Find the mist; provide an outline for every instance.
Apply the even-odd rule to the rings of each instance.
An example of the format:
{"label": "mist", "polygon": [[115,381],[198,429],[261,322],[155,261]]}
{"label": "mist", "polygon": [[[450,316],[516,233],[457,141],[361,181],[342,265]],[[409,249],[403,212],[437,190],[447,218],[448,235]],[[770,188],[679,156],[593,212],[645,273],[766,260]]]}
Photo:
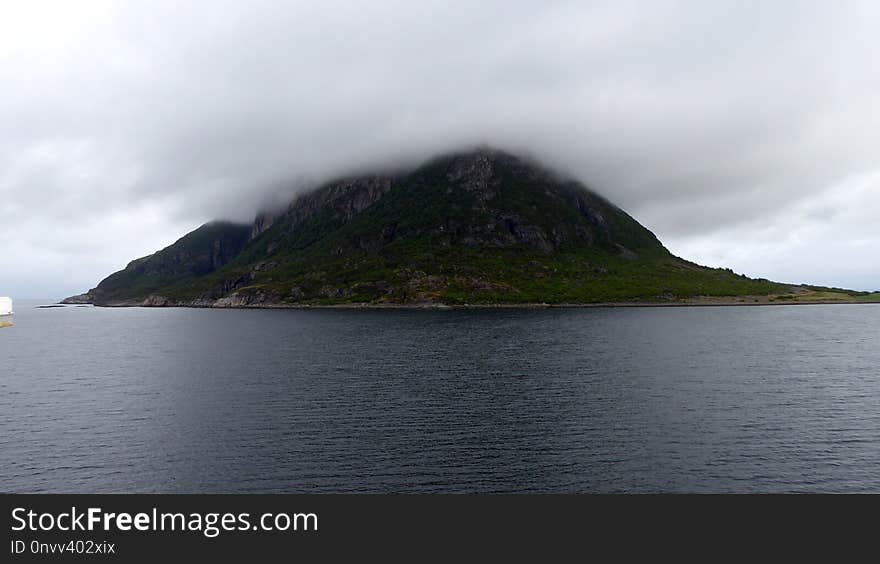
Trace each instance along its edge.
{"label": "mist", "polygon": [[325,2],[31,2],[6,5],[0,23],[0,211],[2,217],[0,294],[27,297],[59,297],[84,291],[134,258],[154,252],[206,221],[222,218],[249,222],[259,210],[285,205],[297,192],[331,178],[359,171],[410,166],[443,152],[480,144],[529,154],[606,196],[655,232],[671,251],[690,260],[780,281],[880,289],[880,267],[871,252],[880,242],[874,223],[880,211],[880,112],[874,109],[880,85],[880,8],[872,2],[432,2]]}

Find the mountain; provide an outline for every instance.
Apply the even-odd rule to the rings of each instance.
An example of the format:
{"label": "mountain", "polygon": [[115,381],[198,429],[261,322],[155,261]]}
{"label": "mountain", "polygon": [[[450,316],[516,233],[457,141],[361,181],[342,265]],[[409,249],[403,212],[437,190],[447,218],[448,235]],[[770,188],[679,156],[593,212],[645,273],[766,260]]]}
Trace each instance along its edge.
{"label": "mountain", "polygon": [[754,280],[725,269],[706,268],[673,256],[649,230],[611,203],[572,180],[561,178],[533,161],[485,148],[440,157],[406,173],[367,175],[333,181],[294,199],[283,213],[259,215],[251,226],[218,221],[205,225],[153,255],[136,260],[83,295],[68,300],[107,305],[262,306],[309,304],[472,304],[579,303],[680,300],[700,296],[770,296],[792,291],[791,287],[762,280]]}

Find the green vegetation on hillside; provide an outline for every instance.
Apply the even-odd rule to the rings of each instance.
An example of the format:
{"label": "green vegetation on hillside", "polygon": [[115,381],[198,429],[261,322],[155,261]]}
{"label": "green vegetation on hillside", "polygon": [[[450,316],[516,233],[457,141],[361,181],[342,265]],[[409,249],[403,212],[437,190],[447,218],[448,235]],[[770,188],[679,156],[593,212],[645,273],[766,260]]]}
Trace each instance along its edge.
{"label": "green vegetation on hillside", "polygon": [[[358,251],[341,257],[307,257],[284,263],[237,290],[248,295],[260,292],[281,297],[284,303],[304,302],[322,304],[380,302],[401,303],[426,301],[453,304],[532,303],[585,303],[631,301],[661,301],[696,296],[766,295],[788,291],[787,286],[737,275],[728,270],[704,268],[667,255],[658,254],[636,260],[623,258],[588,249],[574,250],[551,255],[524,249],[460,248],[431,244],[430,239],[400,241],[377,252]],[[222,278],[246,275],[246,268],[240,267],[216,273],[206,279],[170,287],[163,295],[182,301],[195,300],[207,286],[220,283]]]}

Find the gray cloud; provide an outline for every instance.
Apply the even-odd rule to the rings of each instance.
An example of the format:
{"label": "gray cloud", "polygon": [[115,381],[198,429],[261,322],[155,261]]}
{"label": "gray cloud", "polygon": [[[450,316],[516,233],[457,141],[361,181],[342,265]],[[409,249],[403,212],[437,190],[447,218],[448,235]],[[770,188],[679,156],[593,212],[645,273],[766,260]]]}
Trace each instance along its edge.
{"label": "gray cloud", "polygon": [[528,152],[573,175],[621,205],[687,258],[777,279],[880,288],[880,268],[864,254],[880,242],[871,227],[880,205],[875,196],[880,115],[874,108],[880,76],[873,63],[880,51],[880,12],[872,2],[389,2],[325,2],[170,2],[18,3],[0,21],[0,212],[4,220],[0,293],[58,296],[87,288],[134,257],[156,250],[202,222],[217,217],[247,220],[260,208],[290,197],[297,188],[355,169],[418,160],[461,145],[486,143]]}

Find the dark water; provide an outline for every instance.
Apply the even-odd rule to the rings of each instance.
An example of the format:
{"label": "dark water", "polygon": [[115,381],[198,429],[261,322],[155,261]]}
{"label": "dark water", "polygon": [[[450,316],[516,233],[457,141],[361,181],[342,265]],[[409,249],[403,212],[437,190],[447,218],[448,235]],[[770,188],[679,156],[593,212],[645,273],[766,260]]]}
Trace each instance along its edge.
{"label": "dark water", "polygon": [[17,302],[14,328],[0,329],[0,490],[18,492],[676,492],[880,491],[880,307],[867,305],[721,308],[457,311],[269,311],[158,309],[34,309],[32,304]]}

